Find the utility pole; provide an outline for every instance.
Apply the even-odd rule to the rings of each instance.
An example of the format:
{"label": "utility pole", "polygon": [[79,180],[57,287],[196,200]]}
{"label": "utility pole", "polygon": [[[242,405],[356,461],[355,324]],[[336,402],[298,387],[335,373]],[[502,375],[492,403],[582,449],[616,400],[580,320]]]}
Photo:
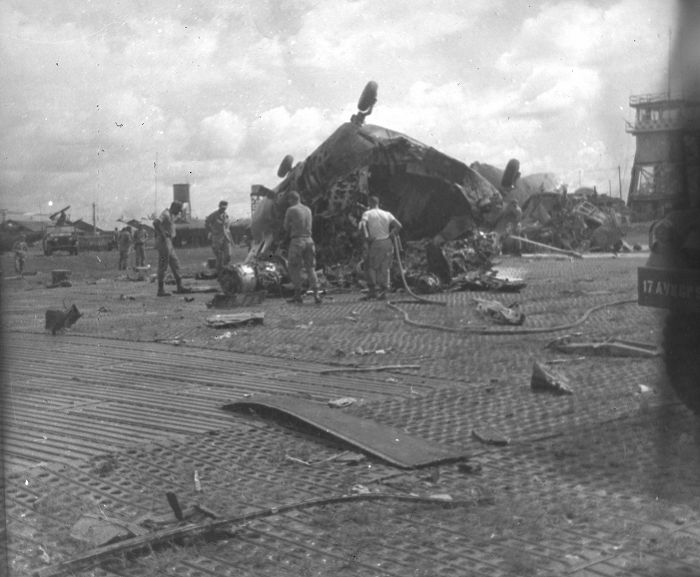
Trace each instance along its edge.
{"label": "utility pole", "polygon": [[667,82],[667,94],[669,101],[671,98],[671,77],[672,55],[672,31],[669,27],[668,34],[668,59]]}
{"label": "utility pole", "polygon": [[156,155],[155,160],[153,165],[154,169],[154,214],[156,214],[156,216],[158,211],[157,198],[157,168],[158,154],[156,151]]}
{"label": "utility pole", "polygon": [[619,194],[621,200],[622,198],[622,185],[621,172],[621,168],[619,164],[618,166],[618,172],[619,190]]}
{"label": "utility pole", "polygon": [[96,203],[92,202],[92,216],[93,234],[97,234],[96,225]]}

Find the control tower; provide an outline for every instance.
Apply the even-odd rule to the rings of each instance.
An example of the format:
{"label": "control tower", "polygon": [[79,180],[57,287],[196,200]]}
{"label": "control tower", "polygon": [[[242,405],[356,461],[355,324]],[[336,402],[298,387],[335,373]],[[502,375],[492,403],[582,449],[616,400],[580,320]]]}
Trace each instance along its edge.
{"label": "control tower", "polygon": [[626,130],[636,137],[636,149],[628,197],[628,205],[635,220],[644,221],[660,218],[672,207],[682,207],[697,206],[700,201],[700,95],[690,98],[674,97],[668,93],[636,95],[630,97],[630,105],[636,112],[634,124],[628,124]]}

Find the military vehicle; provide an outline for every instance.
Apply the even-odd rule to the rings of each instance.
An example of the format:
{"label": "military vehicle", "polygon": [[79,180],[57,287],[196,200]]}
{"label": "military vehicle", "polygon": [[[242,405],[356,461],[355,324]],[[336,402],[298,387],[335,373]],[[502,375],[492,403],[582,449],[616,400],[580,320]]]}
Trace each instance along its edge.
{"label": "military vehicle", "polygon": [[55,226],[48,229],[42,241],[43,253],[48,256],[58,251],[64,251],[71,255],[77,255],[79,250],[78,243],[78,234],[76,230],[73,226]]}

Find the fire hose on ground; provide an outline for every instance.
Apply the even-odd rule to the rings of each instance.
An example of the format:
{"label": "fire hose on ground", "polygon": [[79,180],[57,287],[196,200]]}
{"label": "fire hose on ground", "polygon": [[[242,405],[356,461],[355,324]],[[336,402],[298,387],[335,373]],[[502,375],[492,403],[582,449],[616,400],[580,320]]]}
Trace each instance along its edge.
{"label": "fire hose on ground", "polygon": [[[569,330],[584,323],[592,313],[605,308],[627,304],[637,303],[637,298],[600,304],[587,309],[581,317],[570,323],[548,327],[540,327],[525,329],[494,329],[472,328],[459,328],[449,327],[427,323],[423,323],[410,319],[409,314],[394,303],[387,301],[387,306],[395,310],[401,314],[405,323],[411,326],[461,334],[494,335],[513,335],[536,334],[566,330]],[[406,280],[397,237],[393,235],[392,239],[403,285],[408,294],[421,303],[448,306],[445,302],[430,300],[415,294],[410,288]]]}

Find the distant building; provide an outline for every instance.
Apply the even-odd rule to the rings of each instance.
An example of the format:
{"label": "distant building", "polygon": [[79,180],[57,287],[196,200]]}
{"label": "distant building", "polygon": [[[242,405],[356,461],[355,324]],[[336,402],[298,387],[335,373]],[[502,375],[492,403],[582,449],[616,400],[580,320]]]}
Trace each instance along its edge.
{"label": "distant building", "polygon": [[14,243],[22,233],[25,237],[27,243],[31,245],[40,241],[43,237],[47,228],[52,225],[50,221],[30,220],[6,219],[0,225],[0,251],[10,251]]}
{"label": "distant building", "polygon": [[636,112],[635,124],[628,124],[627,129],[636,138],[636,149],[627,203],[635,220],[649,220],[662,217],[665,212],[672,207],[689,206],[692,199],[700,198],[698,191],[700,184],[700,95],[690,98],[675,97],[668,94],[647,94],[630,96],[630,105]]}

